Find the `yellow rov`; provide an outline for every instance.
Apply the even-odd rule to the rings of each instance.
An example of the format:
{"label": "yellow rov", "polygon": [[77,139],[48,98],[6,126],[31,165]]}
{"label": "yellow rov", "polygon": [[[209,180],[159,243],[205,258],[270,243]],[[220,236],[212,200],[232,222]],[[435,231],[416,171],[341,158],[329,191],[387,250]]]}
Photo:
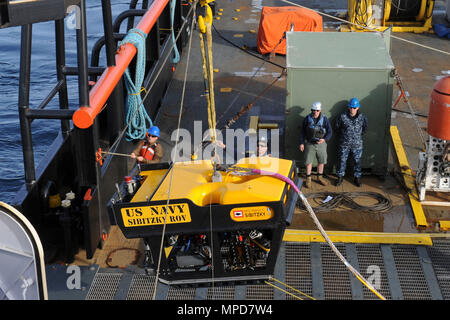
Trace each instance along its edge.
{"label": "yellow rov", "polygon": [[261,175],[261,170],[288,177],[300,188],[301,182],[295,171],[296,166],[293,161],[269,157],[241,159],[235,166],[215,166],[208,160],[155,164],[142,166],[134,184],[128,190],[125,182],[113,198],[109,206],[110,211],[126,238],[143,238],[146,249],[145,267],[147,272],[157,271],[161,282],[172,285],[265,280],[269,279],[273,274],[279,250],[286,226],[290,223],[298,197],[294,189],[283,181],[267,175]]}

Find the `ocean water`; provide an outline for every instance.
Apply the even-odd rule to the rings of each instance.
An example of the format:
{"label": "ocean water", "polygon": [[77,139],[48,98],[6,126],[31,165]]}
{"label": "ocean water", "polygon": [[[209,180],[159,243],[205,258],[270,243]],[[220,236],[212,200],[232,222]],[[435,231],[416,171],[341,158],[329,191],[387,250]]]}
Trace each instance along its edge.
{"label": "ocean water", "polygon": [[[0,108],[0,202],[13,203],[15,195],[24,183],[24,172],[22,148],[18,112],[18,101],[21,27],[13,27],[0,30],[0,95],[1,99]],[[54,26],[54,22],[44,22],[33,25],[32,57],[31,64],[31,80],[30,107],[35,109],[47,95],[56,83],[56,72]],[[32,122],[32,134],[34,149],[35,166],[37,167],[45,155],[49,146],[57,135],[60,129],[60,120],[43,120],[37,119]],[[97,0],[86,0],[89,62],[91,50],[97,39],[103,35],[102,13],[101,2]],[[66,66],[76,66],[76,31],[71,27],[69,15],[66,19]],[[68,77],[68,87],[70,108],[75,110],[78,106],[78,94],[76,77]],[[111,0],[113,19],[121,12],[129,8],[129,1]],[[49,110],[58,108],[59,97],[57,94],[47,107]],[[105,59],[102,53],[99,65],[105,65]],[[122,26],[122,32],[126,25],[126,21]]]}

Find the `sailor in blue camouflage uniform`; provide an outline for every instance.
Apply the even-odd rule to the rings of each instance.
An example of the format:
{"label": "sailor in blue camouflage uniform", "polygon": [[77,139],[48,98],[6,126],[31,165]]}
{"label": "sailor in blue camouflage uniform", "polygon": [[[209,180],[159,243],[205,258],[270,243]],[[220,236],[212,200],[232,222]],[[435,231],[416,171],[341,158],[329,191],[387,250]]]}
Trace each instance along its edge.
{"label": "sailor in blue camouflage uniform", "polygon": [[367,130],[368,126],[368,122],[366,116],[359,111],[360,103],[357,98],[352,98],[348,104],[348,111],[341,114],[336,121],[336,130],[339,135],[338,155],[339,157],[337,172],[338,179],[335,186],[339,186],[342,182],[345,174],[347,160],[350,154],[354,164],[354,182],[359,188],[361,185],[361,158],[363,151],[363,141],[362,137]]}

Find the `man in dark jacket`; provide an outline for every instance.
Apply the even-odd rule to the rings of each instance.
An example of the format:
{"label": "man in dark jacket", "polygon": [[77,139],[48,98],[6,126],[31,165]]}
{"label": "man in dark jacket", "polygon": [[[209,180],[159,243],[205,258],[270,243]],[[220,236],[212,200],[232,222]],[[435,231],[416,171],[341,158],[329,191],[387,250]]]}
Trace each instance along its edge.
{"label": "man in dark jacket", "polygon": [[336,125],[337,132],[339,133],[339,142],[338,151],[339,159],[337,171],[338,179],[335,186],[339,186],[342,182],[345,174],[346,165],[349,154],[351,153],[354,164],[354,182],[359,188],[361,185],[361,158],[363,150],[363,141],[362,136],[367,131],[368,123],[366,116],[359,112],[360,104],[358,98],[352,98],[349,102],[348,107],[348,111],[341,114],[337,120]]}
{"label": "man in dark jacket", "polygon": [[306,153],[306,187],[310,188],[312,183],[311,179],[312,163],[316,157],[318,162],[317,169],[317,182],[326,186],[326,182],[323,178],[324,165],[327,161],[327,141],[332,137],[332,128],[328,119],[328,118],[321,113],[321,102],[314,102],[311,109],[311,113],[304,119],[300,135],[300,151]]}

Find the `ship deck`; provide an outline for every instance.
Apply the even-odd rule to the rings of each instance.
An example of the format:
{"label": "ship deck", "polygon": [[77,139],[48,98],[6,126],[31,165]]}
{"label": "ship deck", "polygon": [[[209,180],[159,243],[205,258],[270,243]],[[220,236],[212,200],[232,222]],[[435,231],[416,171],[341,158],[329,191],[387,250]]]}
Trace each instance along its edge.
{"label": "ship deck", "polygon": [[[396,150],[401,148],[412,171],[417,170],[418,154],[424,147],[418,134],[419,129],[425,134],[430,92],[436,80],[450,70],[448,56],[392,38],[392,59],[407,91],[409,101],[415,112],[424,116],[411,117],[409,106],[401,100],[393,112],[391,125],[398,127],[401,143],[393,142],[389,159],[389,174],[384,180],[370,176],[363,176],[361,189],[347,179],[339,188],[334,186],[335,176],[327,175],[328,187],[313,183],[312,189],[302,189],[302,193],[371,191],[378,193],[391,200],[394,208],[387,212],[363,212],[345,208],[316,213],[325,230],[333,234],[332,238],[350,261],[355,262],[363,272],[372,264],[380,266],[382,271],[382,290],[387,297],[394,299],[450,299],[450,283],[446,272],[450,258],[450,245],[446,239],[447,233],[439,227],[439,221],[450,220],[449,194],[428,194],[426,201],[442,202],[440,205],[420,205],[428,225],[418,228],[416,213],[404,184]],[[252,1],[236,0],[223,5],[220,20],[213,21],[220,34],[213,32],[217,127],[221,127],[245,105],[253,101],[282,71],[278,66],[259,60],[232,45],[223,38],[256,53],[256,40],[261,6],[283,6],[282,1]],[[307,212],[297,208],[293,220],[286,233],[276,278],[318,299],[373,299],[374,297],[351,278],[345,268],[324,244]],[[117,227],[112,227],[108,240],[92,259],[86,261],[83,251],[78,254],[75,263],[82,267],[87,278],[85,290],[70,293],[65,297],[57,296],[58,288],[49,286],[50,298],[63,299],[149,299],[155,285],[153,277],[145,277],[141,268],[143,245],[140,239],[125,239]],[[296,299],[264,283],[260,285],[242,285],[207,288],[173,288],[158,283],[157,299]],[[194,33],[180,127],[194,133],[194,121],[201,121],[206,131],[207,118],[203,88],[199,39]],[[172,135],[177,124],[188,50],[185,49],[155,122],[162,130],[161,143],[166,151],[165,160],[170,161],[168,150],[175,146]],[[261,122],[275,122],[283,126],[286,97],[286,79],[283,75],[254,105],[252,109],[238,120],[234,127],[245,129],[249,127],[251,116],[258,116]],[[450,52],[450,42],[431,34],[395,33],[400,37]],[[337,13],[346,11],[347,1],[299,1],[303,5],[329,13]],[[443,21],[445,12],[441,9],[445,2],[437,1],[434,21]],[[324,16],[325,31],[335,31],[340,24]],[[59,266],[48,266],[48,278],[63,272]],[[269,61],[284,66],[286,57],[277,55]],[[359,201],[364,205],[373,205],[373,199],[362,197]],[[394,87],[394,102],[400,91]],[[299,295],[291,289],[290,294]],[[422,72],[413,72],[418,67]]]}

